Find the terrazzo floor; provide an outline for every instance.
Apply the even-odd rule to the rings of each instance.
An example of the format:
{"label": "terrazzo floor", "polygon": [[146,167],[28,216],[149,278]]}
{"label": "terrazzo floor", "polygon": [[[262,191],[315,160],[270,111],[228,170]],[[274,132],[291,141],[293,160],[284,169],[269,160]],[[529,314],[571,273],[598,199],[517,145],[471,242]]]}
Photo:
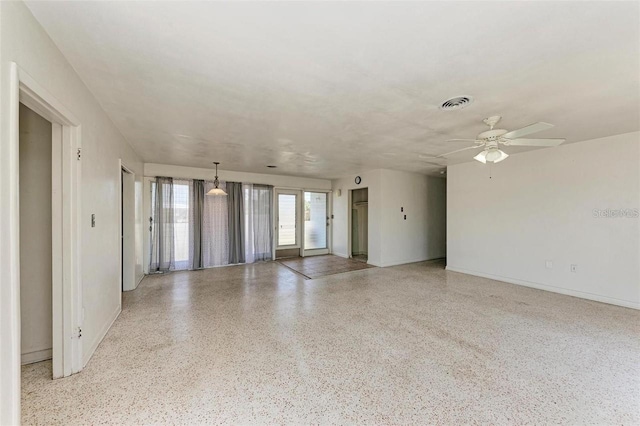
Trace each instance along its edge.
{"label": "terrazzo floor", "polygon": [[23,424],[457,424],[465,423],[518,424],[640,424],[640,312],[443,270],[443,263],[420,263],[388,268],[373,268],[309,281],[275,262],[146,277],[137,290],[124,294],[123,311],[83,372],[61,380],[50,381],[50,361],[23,367]]}

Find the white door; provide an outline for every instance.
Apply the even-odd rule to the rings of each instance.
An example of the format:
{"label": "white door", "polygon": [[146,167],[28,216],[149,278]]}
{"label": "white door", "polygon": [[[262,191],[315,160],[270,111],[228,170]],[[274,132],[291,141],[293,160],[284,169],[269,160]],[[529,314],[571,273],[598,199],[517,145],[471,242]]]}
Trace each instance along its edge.
{"label": "white door", "polygon": [[329,205],[328,207],[329,197],[327,192],[304,192],[304,204],[302,221],[304,230],[304,256],[329,254],[329,240],[328,235],[329,223]]}

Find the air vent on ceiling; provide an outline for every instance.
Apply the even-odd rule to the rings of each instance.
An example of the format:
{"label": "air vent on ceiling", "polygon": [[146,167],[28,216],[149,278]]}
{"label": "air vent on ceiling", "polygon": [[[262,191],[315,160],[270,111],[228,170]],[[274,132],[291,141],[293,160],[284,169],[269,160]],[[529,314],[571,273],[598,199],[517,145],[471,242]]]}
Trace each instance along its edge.
{"label": "air vent on ceiling", "polygon": [[464,108],[473,102],[473,98],[470,96],[458,96],[446,100],[440,105],[440,109],[448,111],[452,110],[456,110]]}

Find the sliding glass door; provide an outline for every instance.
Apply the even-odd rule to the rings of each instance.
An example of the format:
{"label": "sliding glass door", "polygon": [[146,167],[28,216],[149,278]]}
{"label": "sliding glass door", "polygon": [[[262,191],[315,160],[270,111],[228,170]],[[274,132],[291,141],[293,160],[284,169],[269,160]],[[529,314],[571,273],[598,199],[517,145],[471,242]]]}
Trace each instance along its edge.
{"label": "sliding glass door", "polygon": [[326,254],[329,252],[328,247],[329,206],[328,205],[329,198],[327,193],[323,192],[304,192],[304,215],[303,219],[304,235],[304,256]]}

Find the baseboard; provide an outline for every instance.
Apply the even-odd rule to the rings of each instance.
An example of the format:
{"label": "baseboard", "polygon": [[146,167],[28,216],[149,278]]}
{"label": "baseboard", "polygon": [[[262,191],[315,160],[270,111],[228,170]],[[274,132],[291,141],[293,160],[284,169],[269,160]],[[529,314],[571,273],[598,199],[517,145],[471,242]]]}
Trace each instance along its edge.
{"label": "baseboard", "polygon": [[134,290],[136,289],[141,282],[145,277],[145,274],[142,274],[138,279],[135,286]]}
{"label": "baseboard", "polygon": [[330,254],[332,254],[343,258],[349,258],[349,256],[348,255],[343,253],[334,252]]}
{"label": "baseboard", "polygon": [[52,358],[52,349],[51,348],[47,349],[34,351],[27,353],[21,354],[21,364],[23,365],[30,364],[50,359]]}
{"label": "baseboard", "polygon": [[446,270],[485,278],[528,287],[585,299],[615,305],[640,310],[640,303],[631,302],[606,296],[579,291],[567,289],[560,287],[518,279],[469,270],[466,269],[447,265]]}
{"label": "baseboard", "polygon": [[375,265],[377,266],[382,267],[387,267],[403,265],[405,264],[421,262],[433,260],[442,259],[442,257],[433,258],[427,257],[420,257],[422,258],[418,258],[407,260],[403,260],[387,262],[383,262],[379,265]]}
{"label": "baseboard", "polygon": [[121,306],[119,305],[116,311],[112,315],[110,320],[106,324],[99,332],[93,342],[89,350],[83,353],[83,368],[87,365],[91,358],[113,324],[118,317],[121,312]]}

